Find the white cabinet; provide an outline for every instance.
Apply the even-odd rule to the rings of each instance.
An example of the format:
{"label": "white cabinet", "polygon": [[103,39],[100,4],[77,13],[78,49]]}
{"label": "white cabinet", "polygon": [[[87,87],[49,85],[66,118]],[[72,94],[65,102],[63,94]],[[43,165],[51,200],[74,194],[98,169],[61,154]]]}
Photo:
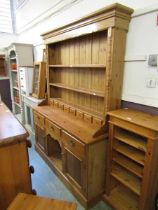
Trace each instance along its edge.
{"label": "white cabinet", "polygon": [[32,94],[33,78],[33,67],[19,67],[20,81],[20,86],[21,92],[22,94],[26,94],[26,96],[30,96],[28,95]]}
{"label": "white cabinet", "polygon": [[[33,66],[33,45],[29,44],[17,43],[13,43],[8,47],[9,73],[10,80],[11,86],[10,85],[11,89],[12,107],[12,110],[15,115],[19,120],[23,122],[24,118],[23,111],[23,105],[22,101],[21,96],[22,91],[26,92],[27,86],[25,82],[25,79],[27,76],[25,76],[25,73],[21,73],[20,75],[20,67],[29,67]],[[27,79],[32,86],[31,82],[28,77],[28,79]],[[21,83],[22,81],[22,85]],[[21,88],[22,86],[22,90]]]}

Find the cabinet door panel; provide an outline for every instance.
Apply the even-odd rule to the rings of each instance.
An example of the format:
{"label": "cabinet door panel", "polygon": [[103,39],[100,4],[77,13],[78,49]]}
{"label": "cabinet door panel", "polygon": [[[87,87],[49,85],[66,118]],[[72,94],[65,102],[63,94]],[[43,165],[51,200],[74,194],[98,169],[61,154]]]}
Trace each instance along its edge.
{"label": "cabinet door panel", "polygon": [[38,113],[36,112],[34,112],[34,123],[39,126],[43,131],[45,127],[44,117]]}
{"label": "cabinet door panel", "polygon": [[86,194],[87,190],[86,185],[86,172],[85,161],[82,159],[81,159],[74,154],[67,148],[64,147],[64,172],[65,174],[71,182],[76,187],[84,194]]}
{"label": "cabinet door panel", "polygon": [[45,135],[45,131],[44,131],[39,127],[36,125],[35,126],[35,131],[36,129],[35,135],[36,133],[35,139],[36,137],[36,142],[40,147],[41,149],[45,151],[46,146],[45,141],[45,137],[46,139]]}

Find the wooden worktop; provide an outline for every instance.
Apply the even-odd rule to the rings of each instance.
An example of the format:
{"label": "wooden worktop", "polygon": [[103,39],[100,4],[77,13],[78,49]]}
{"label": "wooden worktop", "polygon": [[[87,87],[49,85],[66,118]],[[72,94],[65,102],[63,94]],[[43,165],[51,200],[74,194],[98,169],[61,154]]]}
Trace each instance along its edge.
{"label": "wooden worktop", "polygon": [[7,210],[76,210],[76,204],[70,202],[53,199],[46,198],[32,195],[21,193],[20,192]]}
{"label": "wooden worktop", "polygon": [[24,128],[11,112],[3,103],[0,103],[0,147],[3,144],[5,144],[16,141],[18,140],[18,141],[26,139],[26,138],[28,135],[27,131]]}
{"label": "wooden worktop", "polygon": [[125,109],[120,109],[108,112],[109,115],[123,120],[128,121],[132,123],[143,127],[146,128],[156,131],[158,131],[158,117],[157,115],[153,115],[136,110],[132,109],[124,108]]}
{"label": "wooden worktop", "polygon": [[[99,130],[101,129],[101,126],[92,124],[85,121],[81,119],[78,119],[73,115],[57,108],[46,105],[44,106],[37,106],[33,108],[34,110],[38,112],[44,116],[49,120],[56,124],[71,134],[75,137],[79,139],[83,142],[87,144],[89,144],[99,140],[101,135],[100,134]],[[99,138],[95,135],[98,131],[99,135]],[[105,135],[106,137],[105,131],[102,135],[102,136]]]}

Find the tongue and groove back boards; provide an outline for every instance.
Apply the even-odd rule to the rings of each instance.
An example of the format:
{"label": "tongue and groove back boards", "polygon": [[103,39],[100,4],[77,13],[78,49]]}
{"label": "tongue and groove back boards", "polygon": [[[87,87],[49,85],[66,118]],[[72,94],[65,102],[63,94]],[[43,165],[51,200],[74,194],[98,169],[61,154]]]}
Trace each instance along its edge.
{"label": "tongue and groove back boards", "polygon": [[120,107],[120,102],[122,86],[124,56],[126,37],[131,14],[133,10],[119,4],[114,4],[110,6],[70,24],[46,33],[42,35],[44,41],[47,45],[48,79],[48,97],[50,102],[52,98],[76,108],[76,109],[80,109],[93,115],[96,115],[103,119],[108,111]]}

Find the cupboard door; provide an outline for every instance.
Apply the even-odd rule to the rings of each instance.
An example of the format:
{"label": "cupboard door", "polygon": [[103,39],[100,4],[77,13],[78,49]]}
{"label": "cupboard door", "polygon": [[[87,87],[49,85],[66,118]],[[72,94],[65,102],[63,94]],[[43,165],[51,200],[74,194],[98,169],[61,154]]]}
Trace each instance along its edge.
{"label": "cupboard door", "polygon": [[40,128],[40,127],[35,124],[35,136],[36,142],[40,148],[44,151],[46,150],[46,142],[45,144],[46,139],[44,138],[46,138],[45,133],[45,131]]}
{"label": "cupboard door", "polygon": [[85,160],[80,158],[71,152],[68,148],[64,147],[64,172],[67,177],[71,182],[76,187],[84,194],[86,194],[87,190],[86,185],[86,173]]}

